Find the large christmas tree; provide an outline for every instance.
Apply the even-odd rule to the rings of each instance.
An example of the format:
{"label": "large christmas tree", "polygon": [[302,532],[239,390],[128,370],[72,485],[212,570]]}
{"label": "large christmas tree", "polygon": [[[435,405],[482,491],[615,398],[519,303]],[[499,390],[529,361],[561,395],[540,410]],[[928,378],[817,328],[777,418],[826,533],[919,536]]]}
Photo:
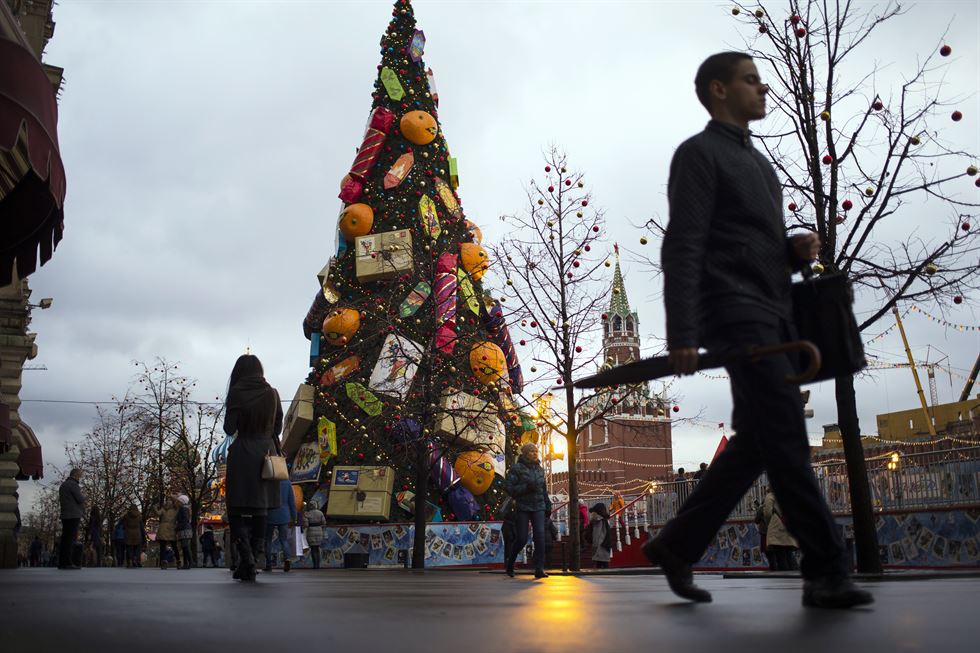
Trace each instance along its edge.
{"label": "large christmas tree", "polygon": [[[503,497],[498,488],[513,438],[527,422],[518,413],[512,396],[522,390],[521,372],[500,306],[483,288],[482,277],[490,264],[479,227],[466,219],[458,194],[458,171],[438,121],[438,99],[432,73],[421,60],[426,37],[418,30],[410,0],[398,0],[381,43],[381,55],[367,127],[349,172],[341,182],[337,251],[318,276],[320,285],[303,326],[311,343],[311,371],[287,415],[284,440],[293,465],[293,482],[303,482],[305,498],[326,502],[328,520],[415,521],[417,527],[438,514],[445,520],[488,520]],[[359,480],[377,492],[348,492]],[[414,511],[415,505],[428,505],[428,511]],[[416,557],[422,537],[416,533]],[[339,497],[354,496],[344,506]],[[392,484],[391,498],[383,493]]]}

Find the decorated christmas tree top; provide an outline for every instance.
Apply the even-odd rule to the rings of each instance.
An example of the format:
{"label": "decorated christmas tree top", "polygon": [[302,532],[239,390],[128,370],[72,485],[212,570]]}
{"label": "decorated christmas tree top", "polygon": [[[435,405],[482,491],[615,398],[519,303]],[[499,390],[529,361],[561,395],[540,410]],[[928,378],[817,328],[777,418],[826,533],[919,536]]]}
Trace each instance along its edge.
{"label": "decorated christmas tree top", "polygon": [[[367,127],[350,169],[341,182],[337,252],[319,274],[320,286],[303,326],[311,342],[311,371],[287,417],[284,436],[296,483],[308,483],[304,496],[326,502],[328,518],[404,521],[414,509],[412,498],[421,478],[431,478],[436,491],[428,511],[445,519],[488,519],[502,497],[494,484],[505,468],[509,428],[517,435],[522,423],[511,396],[523,388],[521,372],[500,306],[484,292],[481,280],[489,264],[479,228],[465,217],[458,194],[458,170],[439,125],[433,73],[422,61],[426,37],[417,29],[410,1],[398,0],[381,43],[381,56]],[[350,484],[359,484],[367,477],[371,490],[358,489],[359,499],[343,505]]]}

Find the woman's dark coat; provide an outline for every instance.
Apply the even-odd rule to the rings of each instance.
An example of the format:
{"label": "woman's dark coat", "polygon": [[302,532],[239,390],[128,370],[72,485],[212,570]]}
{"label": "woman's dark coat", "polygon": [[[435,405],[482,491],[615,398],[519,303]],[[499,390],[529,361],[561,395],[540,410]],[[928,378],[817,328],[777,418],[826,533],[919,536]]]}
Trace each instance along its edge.
{"label": "woman's dark coat", "polygon": [[275,480],[262,480],[261,473],[266,454],[276,455],[278,436],[282,429],[283,415],[278,393],[260,375],[242,377],[229,391],[226,403],[224,430],[228,435],[238,435],[228,449],[226,485],[226,504],[233,513],[262,515],[279,506],[280,501],[279,482]]}
{"label": "woman's dark coat", "polygon": [[521,458],[508,469],[504,483],[504,489],[515,501],[517,510],[530,512],[535,511],[543,511],[548,515],[551,510],[551,502],[547,490],[543,468],[539,463],[532,463]]}

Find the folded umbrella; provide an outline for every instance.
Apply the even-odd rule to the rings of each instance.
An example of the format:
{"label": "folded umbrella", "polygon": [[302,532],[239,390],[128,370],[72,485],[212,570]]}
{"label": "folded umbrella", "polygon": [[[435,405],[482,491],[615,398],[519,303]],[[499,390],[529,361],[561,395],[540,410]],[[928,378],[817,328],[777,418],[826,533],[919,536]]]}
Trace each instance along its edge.
{"label": "folded umbrella", "polygon": [[[785,377],[787,383],[796,384],[805,383],[814,377],[820,368],[821,362],[819,350],[809,341],[802,340],[762,347],[753,346],[716,353],[707,353],[699,356],[697,369],[701,370],[722,367],[728,363],[744,357],[755,361],[760,357],[784,353],[803,353],[807,355],[808,366],[802,373]],[[642,382],[676,374],[666,356],[659,356],[632,362],[574,381],[573,388],[584,389]]]}

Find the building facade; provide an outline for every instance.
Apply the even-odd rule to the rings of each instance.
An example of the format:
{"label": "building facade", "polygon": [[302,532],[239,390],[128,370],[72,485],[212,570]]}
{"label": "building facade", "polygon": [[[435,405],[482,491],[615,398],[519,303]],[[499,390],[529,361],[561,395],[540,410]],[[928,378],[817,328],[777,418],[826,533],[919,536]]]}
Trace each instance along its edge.
{"label": "building facade", "polygon": [[[577,422],[585,425],[579,429],[577,444],[578,457],[577,474],[580,496],[606,496],[617,490],[625,495],[640,493],[653,481],[670,479],[673,467],[672,456],[671,422],[665,400],[651,394],[649,384],[643,383],[627,388],[603,389],[591,397],[580,410]],[[612,367],[640,359],[641,345],[638,314],[631,310],[617,254],[610,300],[603,327],[603,367]],[[568,472],[559,472],[552,475],[552,493],[567,494]]]}
{"label": "building facade", "polygon": [[63,69],[42,62],[43,51],[54,32],[53,0],[1,0],[0,5],[0,139],[0,220],[5,228],[0,244],[0,567],[16,566],[16,533],[19,511],[16,480],[37,479],[43,474],[41,447],[31,428],[19,418],[20,393],[25,362],[37,356],[36,334],[29,331],[32,308],[50,306],[50,299],[33,305],[27,276],[50,259],[63,231],[64,170],[57,144],[57,95],[61,87]]}

